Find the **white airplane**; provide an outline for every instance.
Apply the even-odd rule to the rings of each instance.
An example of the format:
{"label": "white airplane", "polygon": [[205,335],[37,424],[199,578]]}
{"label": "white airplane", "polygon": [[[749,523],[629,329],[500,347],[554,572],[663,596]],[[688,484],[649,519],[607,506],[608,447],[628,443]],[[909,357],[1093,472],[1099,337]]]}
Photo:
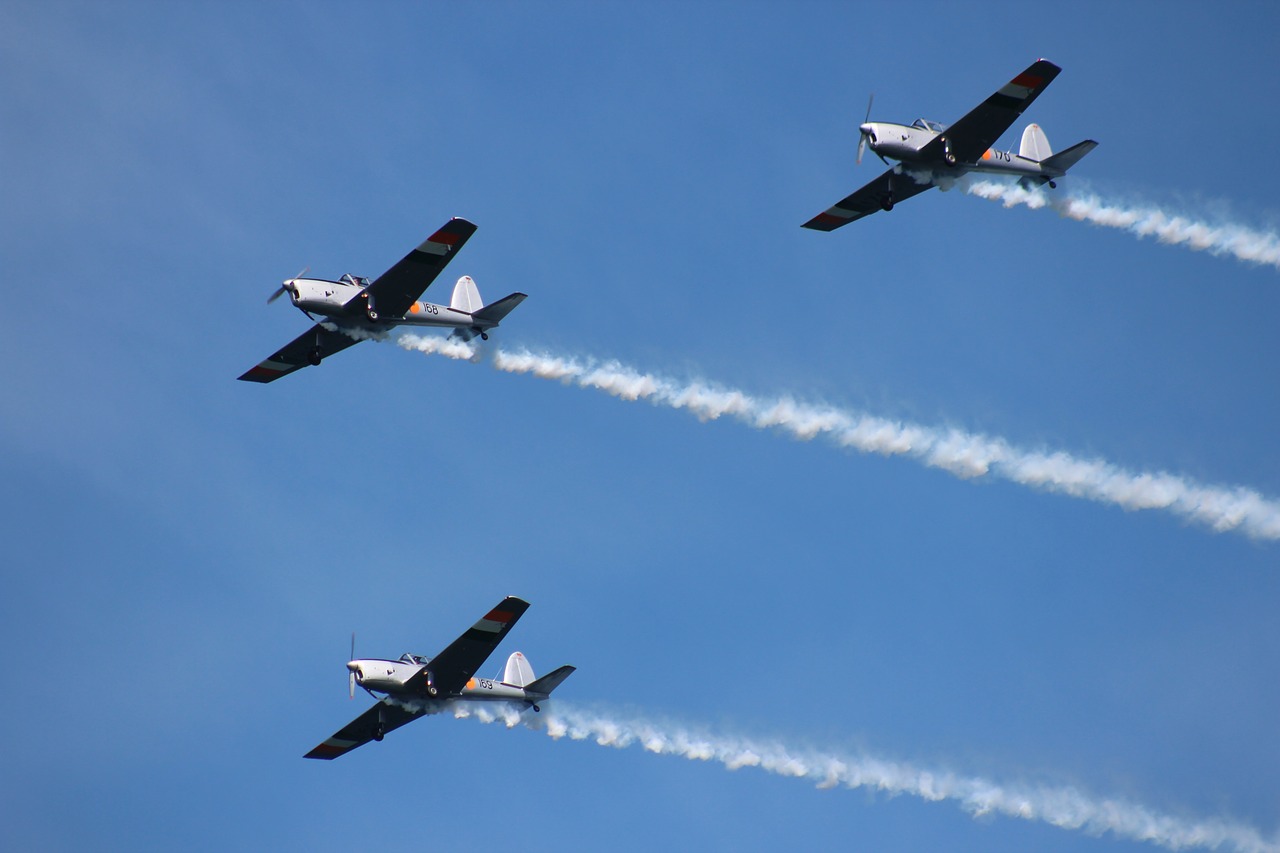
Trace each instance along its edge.
{"label": "white airplane", "polygon": [[528,607],[529,603],[517,597],[507,597],[434,658],[405,653],[398,660],[354,659],[354,652],[346,667],[349,671],[349,695],[353,698],[357,684],[380,701],[304,756],[308,758],[332,760],[372,740],[381,741],[385,734],[419,717],[444,711],[451,703],[465,701],[500,701],[523,703],[539,711],[539,706],[576,668],[565,665],[538,679],[524,655],[518,651],[509,656],[501,679],[474,678],[475,674]]}
{"label": "white airplane", "polygon": [[477,228],[465,219],[453,218],[389,270],[373,281],[346,273],[337,282],[298,276],[285,281],[268,300],[269,304],[287,292],[293,304],[314,321],[319,314],[324,319],[280,350],[240,376],[240,380],[268,383],[309,365],[319,365],[323,359],[367,338],[375,337],[396,326],[405,325],[453,328],[453,335],[467,341],[477,335],[486,340],[490,331],[527,297],[524,293],[513,293],[489,305],[484,304],[473,279],[467,275],[458,279],[448,307],[417,300]]}
{"label": "white airplane", "polygon": [[1057,76],[1061,68],[1041,58],[951,126],[920,118],[911,125],[869,121],[871,100],[860,133],[856,163],[860,164],[864,150],[869,146],[883,161],[898,160],[900,164],[802,225],[806,228],[828,232],[879,210],[889,211],[897,203],[941,183],[944,187],[969,171],[1017,176],[1025,186],[1048,184],[1052,189],[1068,170],[1097,146],[1098,142],[1088,139],[1054,155],[1041,127],[1030,123],[1023,133],[1018,153],[990,148]]}

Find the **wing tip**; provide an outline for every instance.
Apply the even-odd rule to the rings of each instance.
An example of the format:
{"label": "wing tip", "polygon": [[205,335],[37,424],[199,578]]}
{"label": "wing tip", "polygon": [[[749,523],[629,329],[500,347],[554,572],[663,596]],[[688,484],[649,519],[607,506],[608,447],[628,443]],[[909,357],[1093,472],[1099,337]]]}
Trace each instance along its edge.
{"label": "wing tip", "polygon": [[858,217],[843,217],[833,214],[829,211],[824,211],[802,225],[801,227],[813,230],[828,232],[832,231],[852,221]]}
{"label": "wing tip", "polygon": [[270,367],[263,364],[259,364],[250,369],[236,379],[237,380],[260,383],[267,383],[282,377],[293,370],[282,370]]}

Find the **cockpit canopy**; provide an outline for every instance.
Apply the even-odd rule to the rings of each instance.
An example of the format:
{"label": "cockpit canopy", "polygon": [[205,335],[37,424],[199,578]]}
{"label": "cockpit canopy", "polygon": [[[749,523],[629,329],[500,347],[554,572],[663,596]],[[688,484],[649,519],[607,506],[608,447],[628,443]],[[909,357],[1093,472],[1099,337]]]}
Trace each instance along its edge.
{"label": "cockpit canopy", "polygon": [[351,274],[343,274],[339,280],[342,284],[343,283],[363,288],[370,284],[369,280],[365,277],[355,276]]}
{"label": "cockpit canopy", "polygon": [[914,121],[912,125],[914,127],[930,130],[937,133],[941,133],[946,130],[947,125],[931,120],[921,118]]}
{"label": "cockpit canopy", "polygon": [[401,656],[399,660],[408,664],[425,665],[429,663],[430,659],[429,657],[406,653]]}

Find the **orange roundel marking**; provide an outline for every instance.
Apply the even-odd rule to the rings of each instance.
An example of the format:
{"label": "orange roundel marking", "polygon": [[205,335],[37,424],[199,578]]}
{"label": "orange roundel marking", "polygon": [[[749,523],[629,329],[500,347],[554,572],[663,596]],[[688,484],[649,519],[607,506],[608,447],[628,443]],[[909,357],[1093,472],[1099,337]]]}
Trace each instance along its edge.
{"label": "orange roundel marking", "polygon": [[470,678],[466,686],[469,689],[475,689],[477,685],[476,679]]}
{"label": "orange roundel marking", "polygon": [[990,149],[988,149],[983,153],[982,158],[984,160],[990,160],[992,155]]}
{"label": "orange roundel marking", "polygon": [[419,313],[421,309],[419,303],[416,302],[411,305],[410,309],[410,313],[415,314]]}

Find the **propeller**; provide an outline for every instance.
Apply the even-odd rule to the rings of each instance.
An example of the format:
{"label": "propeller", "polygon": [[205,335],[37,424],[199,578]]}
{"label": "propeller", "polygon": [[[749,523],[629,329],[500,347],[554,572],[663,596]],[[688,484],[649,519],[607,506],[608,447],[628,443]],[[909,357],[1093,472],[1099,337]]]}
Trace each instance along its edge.
{"label": "propeller", "polygon": [[872,105],[876,98],[876,92],[872,92],[872,96],[868,97],[867,102],[867,117],[864,118],[858,129],[858,165],[863,164],[863,151],[867,150],[867,132],[863,129],[872,118]]}
{"label": "propeller", "polygon": [[309,271],[309,267],[306,267],[294,277],[284,281],[280,287],[270,295],[267,301],[268,304],[274,303],[280,296],[291,290],[291,286],[294,280],[302,277],[305,273]]}
{"label": "propeller", "polygon": [[[349,699],[354,699],[356,683],[356,675],[355,670],[349,667]],[[355,633],[352,631],[351,644],[351,650],[349,659],[349,663],[354,660]]]}

